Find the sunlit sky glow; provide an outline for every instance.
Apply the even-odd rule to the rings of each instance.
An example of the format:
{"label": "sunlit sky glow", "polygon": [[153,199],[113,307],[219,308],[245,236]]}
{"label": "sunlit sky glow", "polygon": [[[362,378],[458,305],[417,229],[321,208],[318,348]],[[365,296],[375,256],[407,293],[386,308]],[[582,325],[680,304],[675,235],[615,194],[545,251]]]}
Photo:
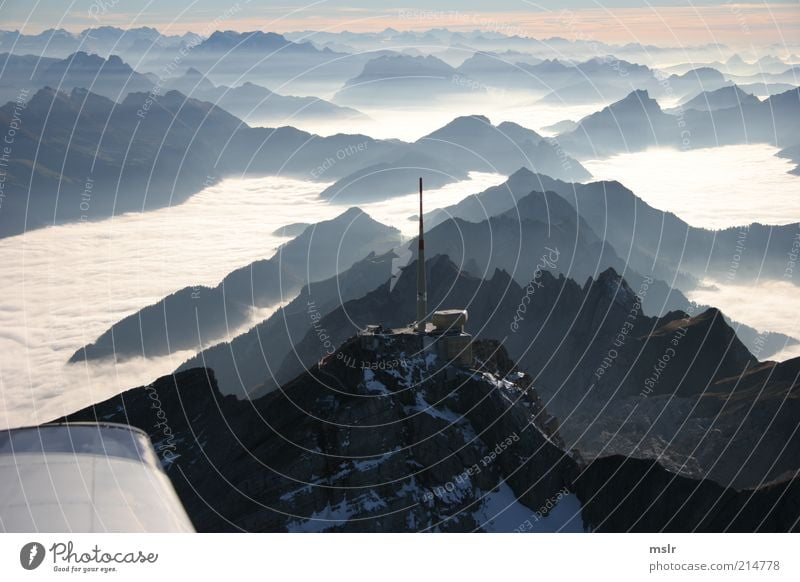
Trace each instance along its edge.
{"label": "sunlit sky glow", "polygon": [[59,27],[74,31],[101,25],[127,27],[151,26],[169,34],[219,29],[289,31],[305,30],[350,31],[376,31],[391,27],[401,30],[424,30],[437,27],[446,27],[453,30],[483,30],[541,38],[557,36],[573,40],[589,38],[614,43],[636,42],[674,46],[720,43],[735,46],[792,45],[800,38],[800,7],[795,0],[739,3],[717,1],[693,2],[674,0],[641,1],[621,0],[594,1],[586,0],[528,2],[524,0],[465,1],[441,0],[430,2],[407,0],[392,3],[361,0],[303,2],[298,0],[283,0],[279,3],[256,0],[247,1],[179,0],[160,2],[153,0],[75,0],[69,4],[56,0],[43,0],[33,3],[21,0],[0,0],[0,28],[35,33]]}

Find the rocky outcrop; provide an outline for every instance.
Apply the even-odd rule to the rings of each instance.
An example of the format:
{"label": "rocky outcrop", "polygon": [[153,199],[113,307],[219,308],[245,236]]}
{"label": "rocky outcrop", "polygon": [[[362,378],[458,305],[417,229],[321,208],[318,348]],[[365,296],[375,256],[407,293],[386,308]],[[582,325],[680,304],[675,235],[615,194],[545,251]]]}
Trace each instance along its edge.
{"label": "rocky outcrop", "polygon": [[[473,371],[440,366],[422,347],[419,336],[398,336],[377,350],[361,348],[359,338],[349,341],[325,364],[315,367],[277,391],[251,402],[220,395],[210,370],[196,369],[161,379],[150,386],[135,389],[68,417],[69,421],[100,419],[130,423],[147,431],[163,458],[169,474],[196,527],[201,531],[458,531],[513,529],[542,509],[536,519],[543,520],[556,500],[568,496],[567,486],[577,474],[576,462],[561,450],[554,435],[546,427],[545,413],[528,377],[515,371],[500,345],[490,344],[478,348],[487,361]],[[569,516],[575,529],[581,530],[579,510]]]}
{"label": "rocky outcrop", "polygon": [[[438,308],[468,307],[470,315],[467,329],[478,338],[499,338],[522,369],[532,376],[549,412],[560,419],[560,433],[569,448],[575,448],[588,458],[615,454],[656,459],[669,469],[693,477],[706,477],[734,487],[755,487],[796,467],[784,451],[797,450],[798,436],[792,425],[800,416],[792,404],[780,412],[779,401],[794,403],[797,381],[777,380],[778,376],[761,373],[762,385],[747,384],[758,364],[717,309],[696,313],[672,312],[660,318],[644,315],[641,300],[650,290],[645,280],[634,290],[612,269],[583,285],[545,271],[532,275],[532,283],[523,288],[504,271],[496,270],[491,278],[479,279],[460,270],[445,257],[429,259],[429,304]],[[287,379],[297,376],[325,355],[325,347],[319,338],[320,330],[337,344],[368,324],[378,322],[397,327],[414,319],[415,264],[402,272],[393,286],[387,283],[362,298],[347,302],[319,319],[279,366],[277,377]],[[754,435],[767,435],[757,458],[750,455]],[[796,365],[786,362],[777,369]],[[746,385],[752,386],[749,391],[738,389]]]}
{"label": "rocky outcrop", "polygon": [[212,371],[200,367],[163,378],[149,386],[133,389],[60,420],[125,422],[148,432],[192,521],[199,531],[329,531],[380,532],[431,531],[795,531],[800,517],[800,478],[791,474],[756,489],[739,491],[711,482],[678,476],[654,461],[612,456],[586,463],[574,452],[566,453],[557,431],[558,422],[547,413],[528,375],[520,373],[499,342],[475,342],[475,367],[469,370],[440,364],[418,335],[385,336],[376,346],[354,337],[323,362],[278,390],[250,402],[219,394]]}

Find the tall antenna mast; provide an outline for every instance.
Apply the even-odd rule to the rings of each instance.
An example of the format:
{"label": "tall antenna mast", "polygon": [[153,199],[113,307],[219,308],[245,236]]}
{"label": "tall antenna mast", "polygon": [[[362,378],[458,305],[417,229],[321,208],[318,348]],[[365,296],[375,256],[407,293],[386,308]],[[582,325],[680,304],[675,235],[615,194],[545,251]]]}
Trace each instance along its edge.
{"label": "tall antenna mast", "polygon": [[423,181],[421,176],[419,179],[419,225],[418,248],[417,283],[417,308],[416,331],[425,333],[426,328],[427,304],[426,278],[425,267],[424,239],[423,218]]}

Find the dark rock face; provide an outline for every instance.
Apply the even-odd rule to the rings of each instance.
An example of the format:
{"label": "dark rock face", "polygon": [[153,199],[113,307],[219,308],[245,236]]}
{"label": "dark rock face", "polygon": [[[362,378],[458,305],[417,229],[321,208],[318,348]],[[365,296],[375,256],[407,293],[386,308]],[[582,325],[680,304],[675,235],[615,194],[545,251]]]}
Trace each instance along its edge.
{"label": "dark rock face", "polygon": [[[503,271],[497,270],[490,279],[479,279],[460,270],[447,257],[438,256],[426,262],[430,280],[429,303],[439,309],[466,305],[471,312],[467,327],[472,333],[488,339],[502,337],[511,354],[545,386],[555,386],[566,382],[575,387],[560,395],[565,407],[582,397],[586,388],[594,382],[598,396],[605,398],[641,393],[650,370],[674,339],[670,332],[685,328],[685,337],[680,338],[690,354],[700,352],[700,357],[686,360],[670,369],[671,378],[650,391],[685,394],[700,394],[711,379],[739,374],[753,359],[717,310],[710,311],[693,318],[677,311],[662,318],[647,317],[642,311],[640,298],[647,292],[646,286],[635,291],[611,269],[582,286],[562,276],[558,278],[543,270],[537,276],[530,302],[518,307],[527,292]],[[402,272],[395,286],[385,284],[364,297],[345,304],[321,319],[320,326],[331,333],[334,342],[342,341],[371,322],[379,321],[396,328],[413,319],[416,267],[413,263]],[[300,373],[302,367],[324,356],[319,339],[310,331],[284,364]],[[617,366],[601,366],[608,351],[614,349]]]}
{"label": "dark rock face", "polygon": [[[790,456],[800,441],[794,429],[800,414],[795,407],[798,380],[789,372],[797,363],[787,362],[776,367],[774,375],[762,370],[717,309],[697,313],[671,312],[660,318],[644,315],[641,300],[650,291],[644,280],[635,290],[610,269],[583,285],[543,270],[525,289],[499,269],[489,280],[472,277],[441,256],[428,260],[429,305],[439,309],[467,306],[470,313],[467,329],[477,338],[499,338],[523,371],[531,374],[548,410],[560,419],[560,433],[569,448],[576,448],[587,458],[614,454],[657,459],[671,470],[695,477],[707,477],[735,487],[753,487],[777,478],[798,465]],[[387,283],[361,298],[347,302],[322,317],[286,357],[275,375],[281,382],[299,375],[325,355],[325,348],[318,335],[320,329],[336,344],[370,323],[379,322],[394,327],[408,323],[414,316],[415,268],[406,268],[393,286]],[[765,435],[758,456],[751,456],[753,436]]]}
{"label": "dark rock face", "polygon": [[655,461],[612,456],[597,460],[591,463],[574,484],[583,505],[583,514],[586,526],[594,531],[609,532],[787,532],[800,530],[800,479],[796,476],[755,489],[738,491],[707,480],[693,480],[668,472]]}
{"label": "dark rock face", "polygon": [[[503,519],[505,504],[494,510],[497,495],[514,504],[513,516],[531,517],[535,509],[553,505],[577,473],[575,461],[559,448],[557,437],[546,428],[546,415],[527,376],[515,373],[503,349],[495,343],[481,346],[477,352],[486,358],[485,371],[438,368],[431,356],[422,354],[419,336],[396,336],[378,350],[363,350],[358,339],[348,342],[332,359],[276,391],[252,402],[219,395],[212,372],[200,368],[160,379],[149,387],[135,389],[67,417],[71,421],[98,419],[126,422],[146,430],[165,459],[170,477],[199,531],[418,531],[460,531],[512,529],[522,524]],[[582,528],[577,510],[571,517],[577,530]]]}
{"label": "dark rock face", "polygon": [[476,369],[468,370],[439,365],[415,334],[386,337],[377,347],[366,347],[361,337],[350,340],[331,357],[279,390],[251,402],[219,394],[212,371],[200,368],[161,378],[150,386],[134,389],[62,419],[69,421],[103,420],[128,423],[148,431],[189,515],[199,531],[333,531],[376,532],[429,531],[526,531],[536,525],[544,531],[795,531],[800,519],[800,478],[792,475],[757,489],[740,491],[670,473],[656,462],[615,456],[596,459],[587,465],[576,453],[565,454],[554,420],[544,408],[527,375],[518,372],[498,342],[475,342]]}

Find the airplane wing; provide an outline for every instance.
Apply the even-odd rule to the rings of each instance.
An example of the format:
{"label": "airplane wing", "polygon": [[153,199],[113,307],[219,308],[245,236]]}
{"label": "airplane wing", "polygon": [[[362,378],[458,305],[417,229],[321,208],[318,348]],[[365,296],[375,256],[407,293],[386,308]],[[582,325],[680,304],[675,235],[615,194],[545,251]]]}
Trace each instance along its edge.
{"label": "airplane wing", "polygon": [[49,425],[0,431],[0,532],[190,532],[194,529],[169,479],[163,470],[147,434],[130,426],[108,423],[74,423]]}

